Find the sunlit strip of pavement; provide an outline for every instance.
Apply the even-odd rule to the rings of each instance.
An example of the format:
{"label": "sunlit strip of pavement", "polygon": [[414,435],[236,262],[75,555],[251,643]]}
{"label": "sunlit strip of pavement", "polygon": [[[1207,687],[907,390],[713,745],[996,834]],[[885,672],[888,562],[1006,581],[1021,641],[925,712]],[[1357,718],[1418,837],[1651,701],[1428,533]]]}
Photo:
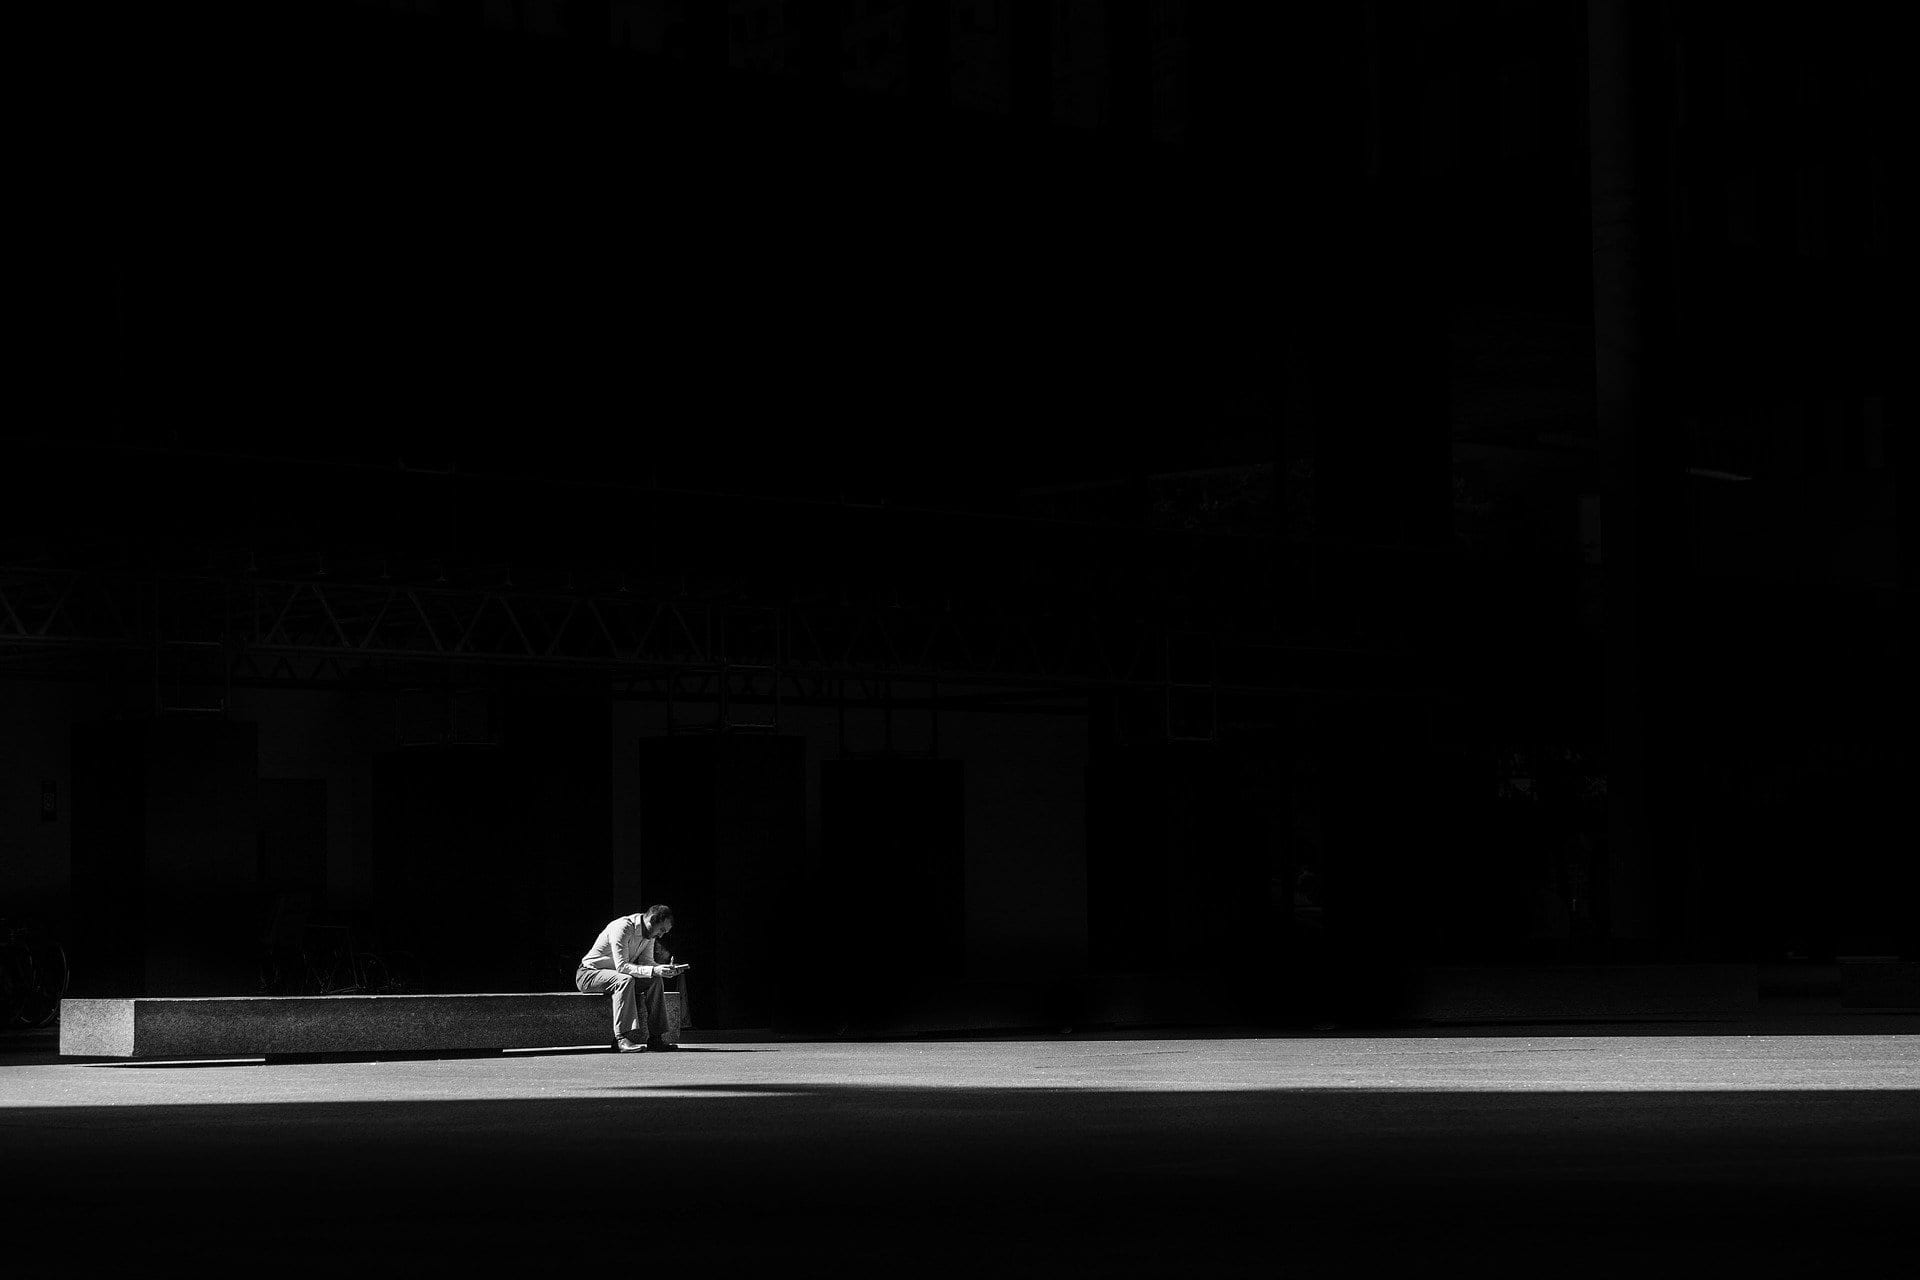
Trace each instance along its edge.
{"label": "sunlit strip of pavement", "polygon": [[617,1054],[572,1046],[486,1057],[283,1063],[255,1059],[90,1063],[63,1061],[0,1065],[0,1108],[184,1104],[577,1098],[609,1096],[640,1099],[759,1093],[788,1095],[853,1086],[867,1089],[1073,1091],[1092,1093],[1262,1091],[1430,1091],[1517,1093],[1838,1090],[1920,1090],[1920,1035],[1693,1035],[1601,1036],[1262,1038],[1153,1040],[1075,1039],[912,1042],[782,1042],[688,1045],[675,1054]]}

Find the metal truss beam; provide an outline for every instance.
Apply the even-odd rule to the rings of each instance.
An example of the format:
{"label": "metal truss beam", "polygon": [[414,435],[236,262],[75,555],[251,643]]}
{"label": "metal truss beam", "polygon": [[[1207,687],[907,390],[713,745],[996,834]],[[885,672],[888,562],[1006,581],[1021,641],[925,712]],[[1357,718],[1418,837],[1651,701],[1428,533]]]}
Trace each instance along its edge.
{"label": "metal truss beam", "polygon": [[333,581],[185,575],[136,577],[35,568],[0,570],[0,661],[32,666],[33,654],[129,651],[224,661],[230,682],[255,683],[344,681],[373,664],[424,663],[442,667],[569,670],[667,694],[683,687],[692,698],[725,694],[743,703],[786,696],[807,701],[843,696],[845,680],[1068,690],[1132,687],[1220,693],[1288,692],[1325,681],[1327,661],[1380,663],[1382,655],[1306,648],[1283,640],[1096,617],[1087,613],[1029,614],[931,607],[709,602],[629,595]]}

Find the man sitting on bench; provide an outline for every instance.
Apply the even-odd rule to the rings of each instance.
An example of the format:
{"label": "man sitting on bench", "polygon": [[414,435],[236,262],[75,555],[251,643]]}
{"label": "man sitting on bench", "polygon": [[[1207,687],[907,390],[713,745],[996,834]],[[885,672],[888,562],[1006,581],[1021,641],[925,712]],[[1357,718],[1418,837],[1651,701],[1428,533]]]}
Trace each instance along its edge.
{"label": "man sitting on bench", "polygon": [[[672,931],[673,913],[667,905],[653,905],[643,912],[615,919],[604,928],[582,960],[576,974],[576,988],[583,993],[611,992],[613,1011],[614,1048],[620,1052],[667,1051],[679,1048],[668,1040],[664,979],[683,973],[688,966],[655,962],[655,942]],[[649,1035],[644,1043],[637,1041],[639,992],[635,987],[643,982]]]}

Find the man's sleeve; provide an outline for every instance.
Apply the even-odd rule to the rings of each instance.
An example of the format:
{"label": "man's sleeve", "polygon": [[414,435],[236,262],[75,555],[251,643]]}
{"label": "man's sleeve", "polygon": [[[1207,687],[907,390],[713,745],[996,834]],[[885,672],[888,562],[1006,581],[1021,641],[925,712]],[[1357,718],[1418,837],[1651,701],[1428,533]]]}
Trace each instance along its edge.
{"label": "man's sleeve", "polygon": [[651,978],[653,974],[652,967],[630,962],[627,943],[631,928],[631,924],[622,924],[624,926],[610,930],[610,941],[615,970],[639,978]]}

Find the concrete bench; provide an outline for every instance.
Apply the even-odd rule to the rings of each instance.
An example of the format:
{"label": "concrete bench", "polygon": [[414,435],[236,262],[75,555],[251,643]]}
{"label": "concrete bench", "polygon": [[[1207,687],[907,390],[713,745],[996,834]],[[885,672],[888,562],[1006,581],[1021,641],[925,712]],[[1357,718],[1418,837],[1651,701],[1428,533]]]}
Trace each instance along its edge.
{"label": "concrete bench", "polygon": [[[276,1057],[311,1055],[495,1051],[509,1049],[612,1044],[610,997],[605,994],[560,993],[258,997],[63,999],[58,1043],[61,1056],[119,1058]],[[668,1023],[665,1039],[677,1043],[683,1016],[681,992],[666,992]]]}

